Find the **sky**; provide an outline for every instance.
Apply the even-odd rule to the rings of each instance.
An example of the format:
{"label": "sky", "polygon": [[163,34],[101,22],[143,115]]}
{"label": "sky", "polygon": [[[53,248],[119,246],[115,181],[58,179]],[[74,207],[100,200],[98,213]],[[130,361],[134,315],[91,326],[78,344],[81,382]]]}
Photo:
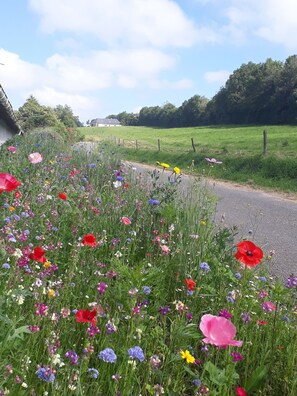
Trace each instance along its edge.
{"label": "sky", "polygon": [[8,0],[2,0],[0,17],[1,23],[0,56],[0,82],[14,109],[19,109],[31,94],[43,105],[54,107],[59,104],[69,105],[82,122],[96,118],[101,118],[124,111],[136,113],[144,106],[161,106],[169,102],[178,107],[194,95],[201,95],[211,99],[225,83],[232,72],[247,62],[262,63],[269,58],[284,62],[287,57],[297,53],[297,0]]}

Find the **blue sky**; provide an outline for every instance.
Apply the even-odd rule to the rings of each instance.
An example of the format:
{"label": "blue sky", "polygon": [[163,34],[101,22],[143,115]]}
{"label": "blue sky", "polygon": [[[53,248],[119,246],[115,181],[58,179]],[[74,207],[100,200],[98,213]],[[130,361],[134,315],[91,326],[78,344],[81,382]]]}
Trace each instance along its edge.
{"label": "blue sky", "polygon": [[283,61],[290,55],[297,53],[297,0],[10,0],[2,2],[1,7],[0,75],[0,82],[15,109],[21,106],[32,93],[42,104],[52,106],[68,104],[84,123],[88,119],[115,114],[123,111],[134,112],[145,106],[164,105],[167,101],[177,106],[196,94],[203,95],[210,99],[224,85],[230,74],[244,63],[251,61],[256,63],[265,62],[267,58]]}

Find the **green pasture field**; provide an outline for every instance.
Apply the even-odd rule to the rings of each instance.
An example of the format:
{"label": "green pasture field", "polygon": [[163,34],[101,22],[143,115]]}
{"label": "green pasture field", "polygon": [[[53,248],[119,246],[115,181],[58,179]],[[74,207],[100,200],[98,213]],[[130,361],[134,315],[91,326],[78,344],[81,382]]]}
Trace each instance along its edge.
{"label": "green pasture field", "polygon": [[[159,128],[139,127],[116,127],[96,128],[88,127],[80,129],[86,140],[114,142],[118,146],[123,159],[139,162],[153,164],[157,161],[164,162],[181,168],[183,172],[191,171],[198,174],[202,172],[210,173],[212,177],[247,184],[251,186],[269,188],[275,190],[297,193],[297,126],[206,126],[204,127],[163,129]],[[207,157],[213,157],[223,162],[223,166],[214,166],[210,168],[205,159]],[[263,132],[265,128],[267,133],[267,149],[266,156],[263,155]],[[192,144],[192,138],[195,149],[195,153]]]}
{"label": "green pasture field", "polygon": [[196,147],[196,151],[212,155],[226,154],[240,156],[255,155],[263,153],[263,130],[266,129],[268,138],[267,153],[281,158],[288,157],[297,158],[297,126],[291,126],[206,126],[202,127],[180,128],[167,129],[144,127],[94,127],[86,127],[79,129],[85,136],[86,140],[103,140],[110,138],[124,139],[124,143],[129,147],[136,147],[136,140],[140,149],[158,150],[158,139],[160,139],[160,147],[162,152],[172,152],[179,153],[192,151],[191,137],[193,138]]}

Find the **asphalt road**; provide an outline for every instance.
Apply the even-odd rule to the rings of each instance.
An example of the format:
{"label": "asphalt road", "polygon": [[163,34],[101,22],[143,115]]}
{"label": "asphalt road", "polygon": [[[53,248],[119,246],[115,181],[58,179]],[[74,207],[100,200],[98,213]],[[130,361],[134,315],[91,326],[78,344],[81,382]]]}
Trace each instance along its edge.
{"label": "asphalt road", "polygon": [[[266,256],[270,251],[274,251],[273,257],[265,266],[271,275],[275,276],[284,281],[292,273],[297,274],[297,197],[287,198],[281,194],[272,193],[268,193],[250,188],[217,181],[208,181],[208,188],[218,198],[217,202],[215,219],[220,223],[223,215],[225,226],[230,227],[236,224],[238,233],[237,236],[238,241],[244,238],[252,240],[263,249]],[[132,163],[138,172],[144,173],[153,168],[145,165]],[[182,179],[181,188],[185,189],[192,182],[191,177],[183,174]]]}
{"label": "asphalt road", "polygon": [[[208,188],[217,198],[217,202],[215,220],[220,223],[223,215],[225,227],[237,226],[237,237],[238,241],[244,238],[250,239],[264,250],[265,255],[268,255],[270,251],[274,251],[273,257],[265,266],[271,275],[275,276],[284,281],[293,273],[297,276],[297,195],[289,197],[283,194],[269,193],[247,187],[216,181],[208,181]],[[156,168],[147,165],[132,163],[130,161],[131,166],[135,167],[138,172],[145,173]],[[185,191],[193,180],[191,176],[183,175],[182,178],[181,188]],[[84,149],[87,153],[96,148],[96,144],[89,142],[84,142],[77,145]],[[169,172],[164,171],[165,176],[168,177]]]}

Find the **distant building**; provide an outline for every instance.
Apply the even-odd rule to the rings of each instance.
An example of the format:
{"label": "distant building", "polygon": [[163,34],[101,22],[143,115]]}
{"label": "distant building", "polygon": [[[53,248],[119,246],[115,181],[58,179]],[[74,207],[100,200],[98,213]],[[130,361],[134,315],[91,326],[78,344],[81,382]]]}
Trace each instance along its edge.
{"label": "distant building", "polygon": [[0,146],[7,140],[13,137],[14,135],[22,133],[22,131],[17,121],[12,107],[5,92],[0,83]]}
{"label": "distant building", "polygon": [[116,119],[102,118],[97,118],[92,120],[91,119],[90,126],[93,127],[117,127],[121,126],[120,122]]}

